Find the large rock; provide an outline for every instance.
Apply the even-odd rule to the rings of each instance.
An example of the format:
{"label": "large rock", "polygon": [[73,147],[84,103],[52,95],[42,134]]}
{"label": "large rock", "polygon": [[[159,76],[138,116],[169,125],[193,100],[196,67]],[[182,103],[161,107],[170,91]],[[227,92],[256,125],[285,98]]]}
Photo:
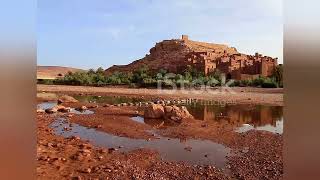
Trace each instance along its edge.
{"label": "large rock", "polygon": [[58,101],[59,105],[61,103],[74,103],[79,101],[77,100],[76,99],[72,97],[67,95],[62,95],[64,96],[59,97]]}
{"label": "large rock", "polygon": [[144,118],[149,119],[159,119],[163,118],[165,114],[164,111],[164,107],[161,105],[156,104],[152,104],[148,106],[147,106],[144,111]]}
{"label": "large rock", "polygon": [[168,121],[179,123],[180,123],[185,119],[193,119],[193,117],[188,111],[186,107],[182,106],[183,107],[173,106],[163,106],[159,104],[153,104],[151,105],[150,105],[145,108],[144,115],[145,119],[164,119]]}
{"label": "large rock", "polygon": [[182,106],[183,107],[179,107],[174,105],[175,106],[165,106],[165,119],[171,121],[179,123],[182,122],[183,119],[192,119],[193,117],[188,111],[186,107]]}

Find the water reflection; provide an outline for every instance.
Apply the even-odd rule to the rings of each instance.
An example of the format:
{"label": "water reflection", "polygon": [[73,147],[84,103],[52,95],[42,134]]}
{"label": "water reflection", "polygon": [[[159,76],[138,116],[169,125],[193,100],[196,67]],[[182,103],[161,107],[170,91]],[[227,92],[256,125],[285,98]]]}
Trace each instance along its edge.
{"label": "water reflection", "polygon": [[244,128],[245,129],[249,129],[266,130],[271,132],[282,133],[283,127],[283,107],[279,106],[273,106],[251,105],[232,105],[220,106],[212,105],[195,104],[189,105],[187,107],[190,113],[197,119],[205,121],[216,121],[222,123],[227,123],[233,125],[237,127],[245,127],[238,131],[245,132]]}
{"label": "water reflection", "polygon": [[[97,146],[111,148],[117,148],[120,146],[124,146],[120,150],[125,152],[141,148],[147,148],[155,150],[159,153],[164,160],[171,161],[180,161],[187,162],[191,164],[212,165],[221,168],[225,166],[227,161],[226,157],[230,152],[230,148],[224,146],[220,144],[207,140],[185,139],[182,140],[174,138],[169,139],[165,137],[160,136],[156,139],[149,141],[142,139],[134,139],[123,137],[116,136],[108,133],[99,131],[92,129],[73,123],[71,125],[62,118],[59,118],[54,122],[50,125],[54,130],[56,134],[61,135],[65,137],[75,136],[79,136],[81,139],[88,140],[92,143]],[[65,127],[71,128],[69,131],[64,131]]]}

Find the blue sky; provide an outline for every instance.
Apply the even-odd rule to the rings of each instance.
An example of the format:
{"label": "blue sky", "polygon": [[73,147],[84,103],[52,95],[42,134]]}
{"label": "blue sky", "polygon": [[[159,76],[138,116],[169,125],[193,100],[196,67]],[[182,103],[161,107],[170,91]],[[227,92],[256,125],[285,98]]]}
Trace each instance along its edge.
{"label": "blue sky", "polygon": [[37,17],[37,45],[38,65],[53,65],[77,67],[87,69],[101,67],[106,68],[116,64],[127,64],[137,59],[144,57],[155,43],[165,39],[180,38],[181,34],[187,34],[193,40],[227,44],[236,48],[243,53],[253,54],[257,52],[270,56],[279,58],[280,63],[282,63],[283,42],[282,0],[276,0],[193,0],[38,0]]}

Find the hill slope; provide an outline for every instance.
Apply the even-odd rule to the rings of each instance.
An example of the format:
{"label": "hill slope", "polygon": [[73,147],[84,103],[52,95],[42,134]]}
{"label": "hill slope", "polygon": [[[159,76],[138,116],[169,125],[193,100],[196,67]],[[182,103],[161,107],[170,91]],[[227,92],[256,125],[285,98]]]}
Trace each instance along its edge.
{"label": "hill slope", "polygon": [[37,66],[37,79],[55,79],[59,77],[62,77],[70,71],[71,72],[84,71],[84,70],[76,68],[67,67],[57,66]]}
{"label": "hill slope", "polygon": [[150,70],[154,71],[158,71],[160,69],[165,69],[171,72],[182,72],[186,68],[186,64],[185,59],[186,55],[191,52],[201,52],[208,51],[218,53],[222,53],[226,52],[230,55],[235,54],[239,54],[235,48],[229,47],[226,45],[209,43],[178,39],[171,40],[165,40],[156,44],[153,48],[150,49],[150,54],[148,54],[143,58],[135,61],[127,65],[115,65],[110,68],[106,70],[106,74],[110,74],[117,71],[124,72],[131,72],[136,69],[144,65],[148,66]]}

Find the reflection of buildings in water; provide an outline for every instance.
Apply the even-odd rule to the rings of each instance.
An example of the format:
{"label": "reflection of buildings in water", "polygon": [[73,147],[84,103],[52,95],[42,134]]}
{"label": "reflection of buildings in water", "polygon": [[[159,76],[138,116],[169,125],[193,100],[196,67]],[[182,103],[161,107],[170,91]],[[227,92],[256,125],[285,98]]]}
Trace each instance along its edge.
{"label": "reflection of buildings in water", "polygon": [[276,127],[276,121],[282,117],[282,111],[281,107],[261,106],[251,106],[235,105],[233,106],[227,106],[222,108],[214,106],[202,106],[202,108],[197,107],[197,108],[191,110],[191,114],[192,114],[198,119],[206,121],[214,120],[223,123],[223,122],[236,125],[246,124],[250,124],[255,127],[262,126],[269,124]]}

